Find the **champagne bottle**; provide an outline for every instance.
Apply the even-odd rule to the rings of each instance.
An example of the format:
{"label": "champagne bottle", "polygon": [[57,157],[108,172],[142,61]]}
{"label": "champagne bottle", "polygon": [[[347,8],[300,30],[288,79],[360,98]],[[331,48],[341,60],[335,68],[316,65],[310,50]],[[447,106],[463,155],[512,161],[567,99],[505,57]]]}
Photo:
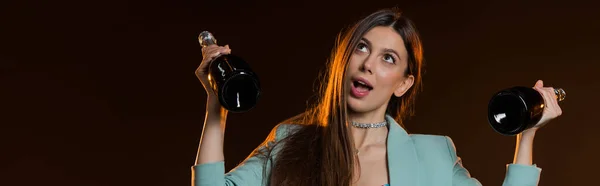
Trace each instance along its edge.
{"label": "champagne bottle", "polygon": [[[516,86],[511,88],[505,89],[498,92],[492,97],[488,104],[488,121],[492,128],[497,132],[504,135],[511,136],[521,133],[523,131],[535,126],[542,117],[544,108],[544,100],[541,94],[532,88],[519,86]],[[559,88],[554,91],[557,96],[558,101],[564,100],[566,96],[566,92],[562,89]]]}
{"label": "champagne bottle", "polygon": [[[235,55],[229,54],[217,56],[211,63],[208,68],[208,77],[211,88],[217,96],[220,103],[224,108],[232,112],[245,112],[250,110],[255,107],[261,95],[260,83],[257,75],[252,70],[248,64],[241,58]],[[202,31],[199,36],[199,42],[202,47],[206,47],[210,45],[217,44],[217,41],[211,33],[207,31]]]}

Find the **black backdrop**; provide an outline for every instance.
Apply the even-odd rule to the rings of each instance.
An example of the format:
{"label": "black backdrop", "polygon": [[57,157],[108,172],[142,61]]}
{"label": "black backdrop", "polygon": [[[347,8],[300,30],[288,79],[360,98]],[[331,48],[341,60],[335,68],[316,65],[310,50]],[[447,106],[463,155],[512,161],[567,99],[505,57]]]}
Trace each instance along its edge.
{"label": "black backdrop", "polygon": [[0,44],[0,92],[2,144],[1,185],[188,185],[204,118],[205,92],[193,73],[202,58],[196,36],[204,29],[213,32],[221,44],[229,44],[234,53],[246,59],[261,77],[264,94],[258,106],[249,113],[229,114],[225,150],[227,171],[245,158],[266,136],[277,123],[304,110],[307,99],[311,97],[317,73],[323,68],[339,29],[380,8],[398,6],[415,22],[423,37],[426,61],[425,88],[418,100],[417,116],[407,122],[407,127],[410,132],[449,135],[453,139],[464,162],[471,174],[487,185],[500,185],[504,176],[506,164],[512,162],[515,138],[498,135],[487,124],[485,115],[488,98],[497,90],[516,85],[532,86],[537,79],[544,79],[547,85],[561,87],[567,91],[567,99],[561,104],[565,114],[538,132],[535,141],[534,160],[542,169],[541,185],[589,185],[595,182],[599,156],[597,132],[600,128],[597,122],[599,82],[598,48],[600,28],[597,6],[589,2],[567,1],[556,2],[538,1],[456,1],[452,3],[432,1],[340,1],[336,2],[168,1],[19,1],[3,2],[0,9]]}

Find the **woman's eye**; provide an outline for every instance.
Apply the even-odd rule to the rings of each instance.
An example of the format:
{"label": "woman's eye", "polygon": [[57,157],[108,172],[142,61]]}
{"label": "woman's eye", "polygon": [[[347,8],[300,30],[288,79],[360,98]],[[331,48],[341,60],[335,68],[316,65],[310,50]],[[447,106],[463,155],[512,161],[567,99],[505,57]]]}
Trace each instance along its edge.
{"label": "woman's eye", "polygon": [[395,63],[395,59],[393,58],[394,57],[388,54],[386,54],[386,56],[385,54],[383,58],[384,60],[385,61],[389,63]]}
{"label": "woman's eye", "polygon": [[357,46],[357,50],[361,52],[368,52],[367,46],[365,44],[361,43],[360,42]]}

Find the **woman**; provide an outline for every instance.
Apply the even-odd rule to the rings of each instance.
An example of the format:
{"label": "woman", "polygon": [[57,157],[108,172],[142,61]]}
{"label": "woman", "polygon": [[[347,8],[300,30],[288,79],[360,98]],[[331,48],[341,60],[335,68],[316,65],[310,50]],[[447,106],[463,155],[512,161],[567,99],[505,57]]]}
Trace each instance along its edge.
{"label": "woman", "polygon": [[[193,167],[193,183],[198,186],[217,185],[284,185],[288,186],[313,185],[357,186],[396,185],[416,186],[423,185],[481,185],[476,179],[471,177],[457,156],[452,142],[449,137],[432,135],[410,135],[403,129],[402,120],[412,115],[415,97],[420,88],[423,58],[421,42],[413,23],[394,9],[384,9],[365,17],[340,35],[328,66],[328,70],[321,88],[320,100],[305,112],[276,126],[264,142],[243,162],[230,172],[225,173],[223,152],[224,130],[227,113],[219,104],[214,93],[210,90],[205,69],[212,59],[220,54],[231,53],[229,47],[211,46],[203,49],[204,58],[196,73],[208,93],[206,118],[196,161]],[[535,127],[519,134],[514,162],[508,165],[504,185],[537,185],[541,170],[531,163],[532,141],[538,127],[562,114],[551,87],[543,87],[542,81],[535,83],[535,89],[543,94],[547,105],[543,117]]]}

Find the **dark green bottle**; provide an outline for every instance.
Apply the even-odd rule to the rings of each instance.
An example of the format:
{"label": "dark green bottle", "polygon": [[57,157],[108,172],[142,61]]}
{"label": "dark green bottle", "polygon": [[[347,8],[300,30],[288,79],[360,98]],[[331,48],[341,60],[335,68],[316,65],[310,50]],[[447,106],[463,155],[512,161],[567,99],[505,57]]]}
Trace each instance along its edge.
{"label": "dark green bottle", "polygon": [[[529,87],[516,86],[511,88],[505,89],[498,92],[490,99],[488,106],[488,122],[495,131],[501,134],[510,136],[518,134],[536,125],[542,117],[544,108],[544,100],[541,94],[534,89]],[[562,89],[559,88],[554,91],[557,96],[558,101],[562,101],[566,96],[566,92]]]}
{"label": "dark green bottle", "polygon": [[[217,56],[209,65],[208,70],[208,78],[211,86],[221,105],[226,109],[232,112],[245,112],[255,107],[261,95],[261,89],[258,77],[252,70],[248,64],[240,57],[230,54]],[[202,31],[199,36],[199,40],[202,47],[217,44],[217,41],[211,33],[207,31]]]}

